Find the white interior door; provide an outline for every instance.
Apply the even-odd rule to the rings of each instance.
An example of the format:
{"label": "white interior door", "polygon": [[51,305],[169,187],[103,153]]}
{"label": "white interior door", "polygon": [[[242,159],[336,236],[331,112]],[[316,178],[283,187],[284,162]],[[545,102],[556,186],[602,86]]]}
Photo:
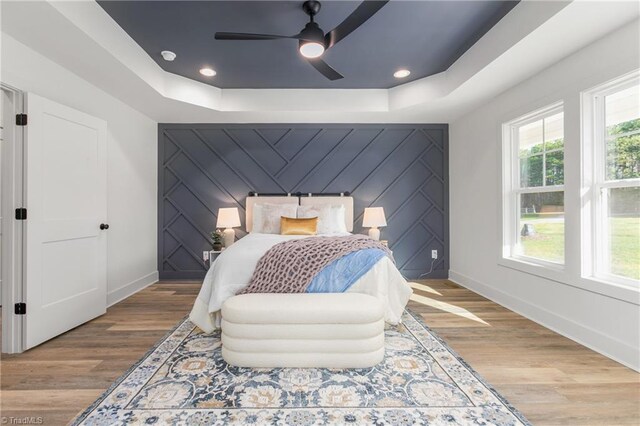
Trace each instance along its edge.
{"label": "white interior door", "polygon": [[2,195],[2,180],[3,175],[2,170],[2,166],[3,162],[2,155],[5,143],[5,134],[9,133],[10,127],[13,123],[9,121],[13,116],[9,113],[11,102],[9,95],[3,88],[0,92],[0,305],[2,302],[2,269],[3,265],[2,248],[2,226],[3,222],[2,217],[3,210],[2,205],[3,196]]}
{"label": "white interior door", "polygon": [[26,309],[23,325],[23,347],[28,349],[106,312],[106,230],[101,230],[100,225],[106,222],[106,122],[81,112],[32,94],[27,94],[27,111],[25,173],[25,206],[27,210],[25,228],[24,284]]}

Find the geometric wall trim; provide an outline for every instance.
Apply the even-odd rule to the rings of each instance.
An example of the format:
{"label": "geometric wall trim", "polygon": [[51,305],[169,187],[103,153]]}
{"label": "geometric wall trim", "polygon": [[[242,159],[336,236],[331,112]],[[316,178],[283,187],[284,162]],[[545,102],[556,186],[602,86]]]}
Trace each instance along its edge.
{"label": "geometric wall trim", "polygon": [[158,268],[161,279],[202,279],[207,269],[201,258],[202,251],[211,248],[209,234],[215,227],[217,210],[222,207],[238,207],[243,224],[235,230],[238,237],[244,236],[245,199],[249,191],[267,193],[350,192],[354,199],[354,233],[367,233],[361,226],[364,207],[384,206],[388,226],[382,229],[382,239],[388,240],[398,267],[406,278],[415,278],[429,270],[431,263],[431,250],[438,249],[439,257],[429,278],[446,278],[449,266],[448,145],[448,124],[159,124],[158,175]]}

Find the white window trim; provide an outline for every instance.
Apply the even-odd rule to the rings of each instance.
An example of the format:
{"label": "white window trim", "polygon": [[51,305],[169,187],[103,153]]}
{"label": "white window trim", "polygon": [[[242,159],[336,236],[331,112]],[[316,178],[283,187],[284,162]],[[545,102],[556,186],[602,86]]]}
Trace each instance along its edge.
{"label": "white window trim", "polygon": [[[606,282],[590,277],[583,273],[588,262],[592,260],[588,251],[582,248],[591,243],[591,229],[584,226],[590,226],[591,222],[585,222],[585,214],[579,206],[565,206],[566,233],[565,248],[566,254],[580,249],[580,253],[565,257],[565,269],[559,269],[530,263],[525,260],[516,260],[505,256],[505,234],[511,230],[508,220],[511,216],[507,214],[512,207],[505,194],[510,175],[510,162],[505,164],[505,158],[511,158],[511,145],[504,143],[510,136],[509,126],[502,125],[496,129],[496,137],[502,141],[502,151],[497,153],[496,158],[497,164],[501,164],[502,173],[498,176],[499,180],[495,183],[503,201],[503,206],[496,220],[501,235],[497,236],[499,246],[496,251],[496,262],[500,267],[535,276],[558,283],[609,297],[636,305],[640,305],[640,288]],[[585,182],[581,181],[582,165],[590,162],[592,153],[586,152],[580,137],[589,134],[584,128],[584,119],[577,128],[565,127],[565,152],[574,141],[580,150],[580,159],[565,158],[565,199],[572,201],[579,196],[581,206],[585,206]],[[568,117],[584,117],[583,111],[589,106],[579,100],[564,103],[565,123]],[[574,184],[566,168],[568,161],[581,163],[574,168],[577,174]],[[537,102],[531,106],[530,110],[545,104],[551,104],[555,99],[545,97],[546,103]],[[503,117],[503,124],[513,120],[513,115]],[[574,232],[569,233],[573,228],[571,223],[578,223]],[[632,74],[640,76],[640,69]],[[588,189],[591,184],[589,176]],[[588,255],[588,260],[582,259]]]}
{"label": "white window trim", "polygon": [[[639,282],[629,278],[602,272],[605,268],[606,255],[604,251],[608,244],[606,240],[607,234],[599,206],[604,202],[603,198],[604,190],[610,188],[620,188],[636,186],[640,186],[640,179],[616,180],[605,180],[605,169],[606,157],[598,152],[600,139],[604,134],[604,109],[601,103],[605,96],[611,94],[640,83],[640,69],[601,85],[595,87],[581,93],[581,125],[582,129],[581,146],[581,199],[582,203],[581,222],[582,243],[581,247],[582,255],[581,277],[585,279],[614,287],[629,289],[638,292]],[[599,244],[595,244],[594,237],[599,237]]]}
{"label": "white window trim", "polygon": [[[520,180],[519,156],[515,128],[519,127],[563,111],[563,102],[560,101],[512,120],[502,125],[502,204],[503,208],[502,215],[502,250],[500,264],[554,280],[561,280],[565,269],[565,264],[527,256],[517,253],[515,249],[519,241],[520,219],[520,207],[518,201],[519,194],[528,193],[565,191],[565,185],[531,187],[520,187]],[[546,185],[546,177],[543,175],[543,185]]]}

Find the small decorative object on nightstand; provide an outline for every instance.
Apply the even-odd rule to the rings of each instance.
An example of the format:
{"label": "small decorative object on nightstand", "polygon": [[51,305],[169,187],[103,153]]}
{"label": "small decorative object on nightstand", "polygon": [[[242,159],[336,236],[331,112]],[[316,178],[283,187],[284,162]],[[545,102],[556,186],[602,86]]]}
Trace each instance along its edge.
{"label": "small decorative object on nightstand", "polygon": [[369,233],[369,237],[375,240],[380,240],[380,231],[377,227],[383,227],[387,225],[383,207],[371,207],[369,208],[365,208],[363,222],[363,227],[370,227]]}
{"label": "small decorative object on nightstand", "polygon": [[223,236],[223,232],[219,229],[214,230],[216,231],[211,232],[212,244],[212,251],[217,252],[221,250],[223,246],[222,242]]}
{"label": "small decorative object on nightstand", "polygon": [[216,227],[219,228],[226,228],[224,231],[224,243],[225,247],[230,247],[234,243],[235,239],[235,232],[232,227],[237,227],[241,225],[238,210],[237,208],[220,208],[218,212],[217,224]]}

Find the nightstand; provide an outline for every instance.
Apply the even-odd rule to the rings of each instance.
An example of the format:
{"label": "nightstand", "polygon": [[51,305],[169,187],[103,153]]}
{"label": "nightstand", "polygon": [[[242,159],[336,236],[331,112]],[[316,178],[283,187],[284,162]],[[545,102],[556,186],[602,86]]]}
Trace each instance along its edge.
{"label": "nightstand", "polygon": [[223,247],[221,250],[217,251],[213,250],[209,251],[209,258],[208,263],[209,261],[209,266],[211,266],[213,262],[222,252],[225,248]]}

